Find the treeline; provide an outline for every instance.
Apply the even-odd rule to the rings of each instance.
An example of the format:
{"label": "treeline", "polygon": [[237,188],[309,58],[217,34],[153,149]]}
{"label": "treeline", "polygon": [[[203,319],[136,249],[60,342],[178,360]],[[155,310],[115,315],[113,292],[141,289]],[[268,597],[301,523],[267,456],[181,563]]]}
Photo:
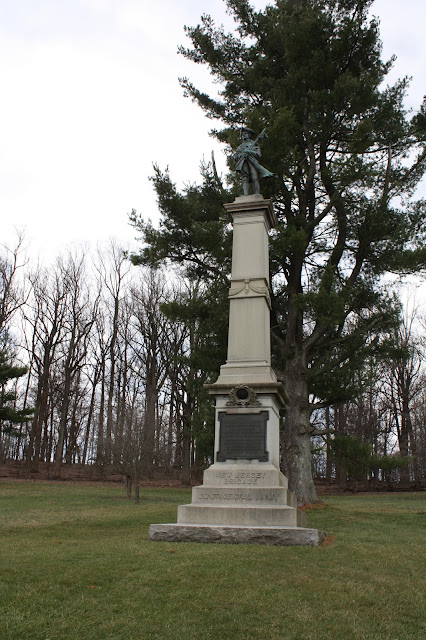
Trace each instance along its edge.
{"label": "treeline", "polygon": [[[96,465],[99,469],[115,469],[138,486],[140,475],[167,474],[186,482],[200,478],[200,471],[213,461],[213,409],[202,384],[214,379],[226,355],[226,315],[223,304],[206,299],[201,283],[147,268],[134,267],[119,247],[112,243],[92,257],[78,248],[59,258],[48,268],[35,267],[24,259],[20,241],[14,249],[3,248],[0,258],[0,349],[6,363],[17,365],[15,378],[11,373],[0,379],[2,404],[19,413],[17,417],[3,415],[0,421],[0,461],[24,461],[32,472],[38,472],[41,462],[48,463],[52,477],[60,477],[64,464]],[[368,479],[373,486],[384,483],[422,486],[425,476],[426,440],[426,404],[424,355],[413,319],[402,322],[395,338],[395,358],[379,364],[370,363],[364,373],[363,392],[354,402],[316,409],[311,425],[322,434],[313,438],[315,476],[332,483]],[[202,304],[211,314],[200,312]]]}
{"label": "treeline", "polygon": [[375,488],[381,481],[390,488],[395,485],[421,487],[425,482],[426,458],[426,380],[424,342],[424,320],[415,309],[401,318],[401,324],[393,335],[395,349],[394,358],[378,363],[369,363],[364,372],[365,379],[362,383],[363,391],[352,401],[319,409],[314,416],[313,426],[318,425],[322,438],[314,437],[314,451],[313,460],[315,476],[329,482],[336,481],[342,485],[357,486],[358,481],[365,481],[368,487]]}
{"label": "treeline", "polygon": [[48,268],[35,268],[23,262],[19,245],[15,250],[4,250],[1,257],[1,328],[2,350],[7,352],[9,361],[20,361],[28,367],[27,374],[8,382],[15,385],[15,407],[34,408],[33,418],[17,425],[4,420],[1,425],[0,460],[26,461],[31,471],[38,472],[40,462],[51,462],[53,475],[60,477],[63,464],[94,464],[102,467],[113,465],[122,472],[137,478],[139,472],[151,476],[155,468],[170,474],[176,469],[184,481],[189,481],[192,468],[203,468],[211,443],[196,448],[195,441],[209,441],[213,426],[200,417],[200,402],[205,374],[192,363],[191,352],[196,351],[200,337],[197,322],[169,320],[160,307],[172,300],[188,301],[195,295],[196,287],[189,288],[175,277],[167,280],[163,272],[133,267],[118,246],[112,244],[92,258],[79,249],[59,258]]}

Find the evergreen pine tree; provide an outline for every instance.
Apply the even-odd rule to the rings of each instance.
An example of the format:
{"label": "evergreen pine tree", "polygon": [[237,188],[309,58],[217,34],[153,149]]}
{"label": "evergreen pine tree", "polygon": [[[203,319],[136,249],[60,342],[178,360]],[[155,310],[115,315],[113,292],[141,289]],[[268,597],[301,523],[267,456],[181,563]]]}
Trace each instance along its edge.
{"label": "evergreen pine tree", "polygon": [[[378,22],[369,13],[374,0],[279,0],[262,11],[255,11],[247,0],[227,0],[227,5],[236,22],[236,32],[228,34],[205,14],[198,26],[185,28],[193,48],[181,48],[181,53],[195,63],[206,65],[221,90],[213,97],[197,89],[187,78],[181,80],[185,93],[198,103],[209,117],[226,125],[212,134],[235,149],[238,143],[238,129],[243,123],[260,132],[266,126],[268,135],[262,146],[263,164],[282,177],[263,186],[263,196],[272,197],[280,224],[271,237],[272,327],[274,366],[283,381],[290,399],[285,416],[284,470],[301,503],[317,500],[311,474],[310,416],[314,408],[346,400],[355,394],[366,358],[385,352],[398,315],[398,305],[382,277],[415,272],[425,267],[426,205],[412,196],[426,169],[426,102],[410,120],[403,103],[408,84],[406,77],[390,87],[383,84],[393,61],[382,62]],[[205,177],[201,187],[178,194],[168,175],[156,172],[155,182],[163,218],[158,231],[134,217],[134,222],[142,230],[146,244],[137,260],[152,264],[168,259],[204,276],[207,282],[224,277],[229,269],[229,231],[222,207],[224,190],[214,185],[214,174]],[[233,190],[226,195],[230,200],[235,193],[236,179],[231,175]]]}
{"label": "evergreen pine tree", "polygon": [[34,409],[16,409],[14,405],[16,398],[16,394],[8,389],[9,383],[13,382],[27,373],[27,368],[13,365],[10,361],[5,351],[0,351],[0,429],[5,433],[14,433],[14,429],[13,425],[25,422],[33,418]]}

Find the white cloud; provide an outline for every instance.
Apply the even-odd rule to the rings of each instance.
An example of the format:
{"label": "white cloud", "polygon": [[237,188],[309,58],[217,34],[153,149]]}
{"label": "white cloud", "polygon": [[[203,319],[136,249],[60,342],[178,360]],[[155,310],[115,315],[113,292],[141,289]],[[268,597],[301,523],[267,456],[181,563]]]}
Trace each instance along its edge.
{"label": "white cloud", "polygon": [[[207,134],[213,123],[205,118],[198,107],[183,97],[177,78],[186,75],[204,87],[210,86],[207,71],[175,54],[178,44],[184,43],[183,24],[196,25],[204,11],[210,12],[217,22],[232,26],[232,19],[225,14],[223,0],[193,0],[148,2],[140,0],[21,0],[14,2],[0,0],[0,70],[2,87],[0,144],[3,152],[0,156],[0,213],[3,237],[13,234],[13,226],[27,226],[29,239],[37,250],[45,246],[44,252],[54,256],[61,245],[70,240],[95,240],[115,236],[124,242],[133,238],[134,232],[127,225],[127,214],[134,206],[146,216],[157,218],[155,198],[149,178],[154,160],[162,167],[169,165],[174,179],[180,184],[197,178],[199,162],[214,149],[220,166],[224,166],[220,147]],[[403,14],[399,0],[377,0],[373,9],[381,16],[385,58],[397,52],[396,75],[413,74],[415,78],[410,93],[411,103],[420,104],[423,90],[425,49],[423,30],[426,9],[413,0],[405,1]],[[262,7],[266,2],[257,0],[256,7]]]}

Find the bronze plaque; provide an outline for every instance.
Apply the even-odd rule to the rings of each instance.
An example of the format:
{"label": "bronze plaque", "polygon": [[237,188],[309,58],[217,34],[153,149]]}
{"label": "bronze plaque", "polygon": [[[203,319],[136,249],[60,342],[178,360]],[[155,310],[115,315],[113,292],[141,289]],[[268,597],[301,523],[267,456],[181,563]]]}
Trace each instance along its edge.
{"label": "bronze plaque", "polygon": [[219,436],[219,450],[216,457],[216,462],[222,462],[230,459],[237,460],[241,459],[246,460],[258,460],[266,463],[269,459],[269,455],[266,449],[266,443],[267,423],[269,416],[269,411],[261,411],[253,414],[241,413],[242,414],[235,413],[229,414],[225,412],[219,412],[220,429]]}

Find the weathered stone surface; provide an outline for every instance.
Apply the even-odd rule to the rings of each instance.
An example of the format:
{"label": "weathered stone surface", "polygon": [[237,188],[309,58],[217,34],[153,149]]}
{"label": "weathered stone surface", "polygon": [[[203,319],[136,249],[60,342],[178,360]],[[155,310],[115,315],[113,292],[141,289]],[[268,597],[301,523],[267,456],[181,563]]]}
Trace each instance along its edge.
{"label": "weathered stone surface", "polygon": [[304,513],[294,508],[287,506],[260,506],[246,507],[245,505],[223,506],[200,504],[179,505],[177,522],[181,524],[237,525],[246,526],[285,526],[304,526],[306,523],[306,517]]}
{"label": "weathered stone surface", "polygon": [[269,248],[268,231],[275,223],[273,211],[270,201],[257,197],[250,197],[225,205],[232,218],[234,230],[233,239],[228,350],[227,362],[222,366],[217,383],[227,383],[233,385],[247,381],[269,383],[278,382],[271,366],[270,343],[270,303],[269,280]]}
{"label": "weathered stone surface", "polygon": [[221,505],[258,506],[270,506],[287,505],[293,507],[297,507],[295,495],[285,488],[279,486],[269,487],[255,487],[242,485],[223,487],[216,487],[203,485],[192,488],[192,504],[199,504]]}
{"label": "weathered stone surface", "polygon": [[255,544],[285,546],[319,546],[324,540],[327,534],[321,530],[293,527],[255,527],[221,526],[181,524],[156,524],[150,526],[150,539],[154,541],[177,542],[187,542],[233,544]]}
{"label": "weathered stone surface", "polygon": [[216,463],[204,471],[203,482],[203,486],[232,488],[241,487],[288,487],[288,480],[277,468],[271,464],[263,464],[252,462],[244,463],[240,461],[238,464],[220,463]]}

